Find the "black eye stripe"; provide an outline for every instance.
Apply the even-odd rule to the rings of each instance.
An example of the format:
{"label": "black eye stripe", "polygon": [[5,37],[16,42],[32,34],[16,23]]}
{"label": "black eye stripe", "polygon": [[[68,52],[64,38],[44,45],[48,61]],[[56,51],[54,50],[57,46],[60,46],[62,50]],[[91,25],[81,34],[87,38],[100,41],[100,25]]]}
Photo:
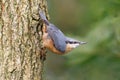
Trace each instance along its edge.
{"label": "black eye stripe", "polygon": [[66,43],[75,44],[79,43],[81,42],[71,41],[66,41]]}

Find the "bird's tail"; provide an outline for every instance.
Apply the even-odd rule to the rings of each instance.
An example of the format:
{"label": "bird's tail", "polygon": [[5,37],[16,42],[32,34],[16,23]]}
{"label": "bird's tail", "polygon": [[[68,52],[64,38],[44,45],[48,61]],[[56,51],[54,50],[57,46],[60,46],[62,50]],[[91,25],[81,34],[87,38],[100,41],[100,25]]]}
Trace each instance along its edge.
{"label": "bird's tail", "polygon": [[39,15],[42,21],[46,23],[45,24],[49,25],[49,22],[46,17],[44,12],[41,10],[39,10]]}

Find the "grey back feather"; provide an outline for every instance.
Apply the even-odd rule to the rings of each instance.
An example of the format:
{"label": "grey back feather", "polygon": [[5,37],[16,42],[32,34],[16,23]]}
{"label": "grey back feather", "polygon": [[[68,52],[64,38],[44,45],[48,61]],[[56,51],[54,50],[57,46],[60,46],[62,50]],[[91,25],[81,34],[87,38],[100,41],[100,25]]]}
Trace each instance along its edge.
{"label": "grey back feather", "polygon": [[51,24],[49,24],[49,27],[48,25],[47,30],[49,35],[52,39],[56,48],[57,49],[62,52],[65,52],[66,48],[66,41],[65,43],[66,39],[64,35],[55,25]]}

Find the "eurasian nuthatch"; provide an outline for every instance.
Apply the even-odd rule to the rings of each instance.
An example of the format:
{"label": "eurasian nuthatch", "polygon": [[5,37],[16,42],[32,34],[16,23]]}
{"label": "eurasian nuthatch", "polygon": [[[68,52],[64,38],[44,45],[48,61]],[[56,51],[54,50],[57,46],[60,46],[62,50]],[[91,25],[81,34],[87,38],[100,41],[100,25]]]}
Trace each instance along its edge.
{"label": "eurasian nuthatch", "polygon": [[45,47],[56,54],[64,54],[70,51],[78,46],[82,44],[84,44],[87,42],[83,42],[70,38],[65,36],[60,29],[59,29],[53,24],[49,22],[46,18],[46,17],[42,11],[40,11],[39,14],[41,18],[41,19],[43,22],[42,30],[43,34],[42,38],[43,42],[43,46]]}

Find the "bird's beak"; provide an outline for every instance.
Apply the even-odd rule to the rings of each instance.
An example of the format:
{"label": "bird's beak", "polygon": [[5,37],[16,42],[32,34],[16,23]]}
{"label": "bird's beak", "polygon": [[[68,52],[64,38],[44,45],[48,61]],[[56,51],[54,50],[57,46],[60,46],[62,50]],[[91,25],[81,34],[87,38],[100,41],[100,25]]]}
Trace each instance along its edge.
{"label": "bird's beak", "polygon": [[80,44],[86,44],[88,42],[80,42]]}

